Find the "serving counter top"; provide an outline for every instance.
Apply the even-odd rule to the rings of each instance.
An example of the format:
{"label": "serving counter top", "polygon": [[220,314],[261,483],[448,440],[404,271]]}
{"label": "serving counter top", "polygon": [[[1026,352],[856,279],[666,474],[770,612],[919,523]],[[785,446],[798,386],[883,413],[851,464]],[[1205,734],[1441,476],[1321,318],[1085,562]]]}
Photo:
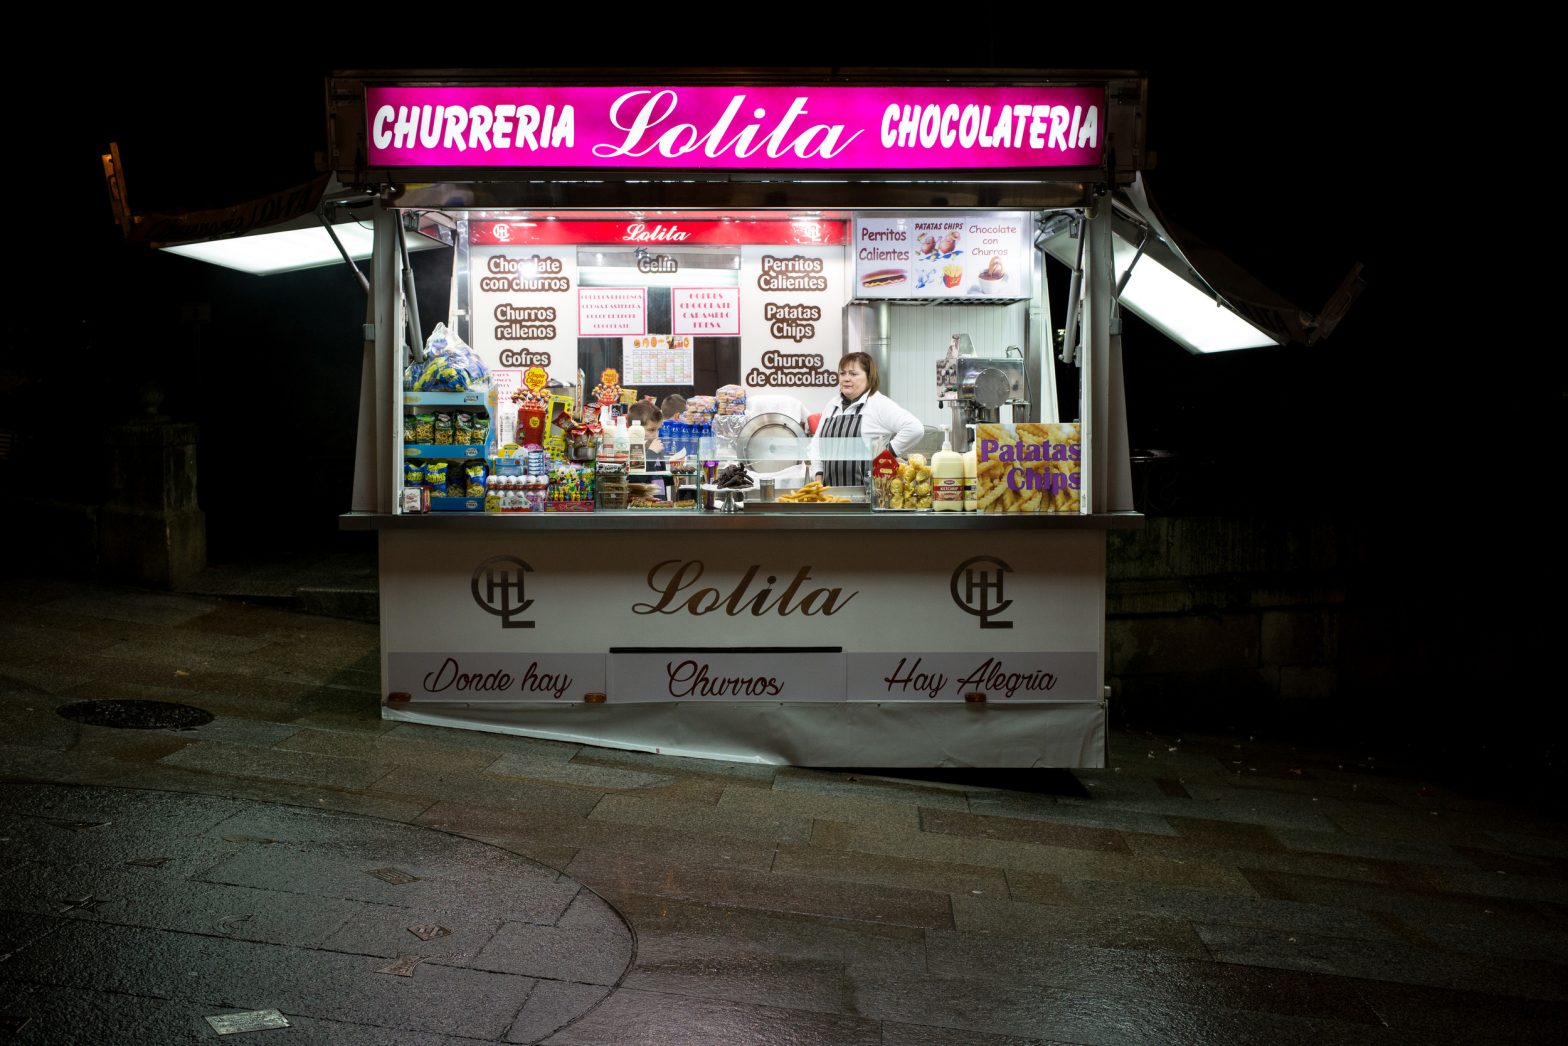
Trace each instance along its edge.
{"label": "serving counter top", "polygon": [[737,513],[640,510],[607,510],[584,513],[528,513],[501,515],[470,513],[388,514],[376,513],[350,513],[340,516],[340,529],[358,531],[413,530],[496,533],[533,530],[594,531],[730,531],[867,530],[884,531],[1107,530],[1141,529],[1145,517],[1141,513],[1127,512],[1086,515],[1045,513],[1011,514],[925,512],[862,512],[793,510],[781,512],[748,509]]}

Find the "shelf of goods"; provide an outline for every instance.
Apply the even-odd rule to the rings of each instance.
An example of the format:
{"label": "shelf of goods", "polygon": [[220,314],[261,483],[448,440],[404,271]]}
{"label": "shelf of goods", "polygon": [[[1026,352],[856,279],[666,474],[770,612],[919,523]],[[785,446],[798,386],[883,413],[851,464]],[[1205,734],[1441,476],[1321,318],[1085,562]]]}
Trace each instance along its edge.
{"label": "shelf of goods", "polygon": [[[403,400],[405,408],[445,408],[462,409],[488,417],[487,401],[489,389],[483,387],[469,390],[432,392],[406,391]],[[403,457],[408,460],[466,462],[487,460],[488,439],[485,443],[464,443],[404,442]],[[484,513],[484,501],[482,497],[456,496],[431,496],[429,503],[430,512]]]}

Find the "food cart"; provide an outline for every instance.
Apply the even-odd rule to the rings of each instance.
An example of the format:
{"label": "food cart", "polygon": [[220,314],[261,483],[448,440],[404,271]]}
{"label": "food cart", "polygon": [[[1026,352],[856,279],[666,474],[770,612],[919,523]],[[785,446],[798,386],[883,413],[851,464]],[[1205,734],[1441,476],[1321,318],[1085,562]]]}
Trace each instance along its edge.
{"label": "food cart", "polygon": [[[1143,80],[1123,75],[965,79],[787,75],[518,78],[342,72],[329,81],[330,162],[338,179],[377,197],[353,510],[342,525],[379,534],[383,715],[390,719],[716,759],[835,766],[1104,766],[1106,533],[1133,525],[1119,362],[1113,343],[1110,191],[1132,182],[1143,157]],[[590,422],[594,401],[676,393],[795,400],[814,413],[833,392],[838,358],[851,350],[870,354],[887,393],[935,427],[979,420],[976,512],[879,503],[873,477],[849,504],[786,501],[807,449],[778,432],[744,443],[771,422],[742,414],[700,456],[778,459],[781,497],[694,499],[651,509],[548,501],[551,511],[487,511],[482,494],[532,431],[518,404],[539,409],[542,435],[554,437],[552,406]],[[488,376],[463,389],[411,388],[409,236],[439,237],[453,257],[446,328],[484,363]],[[1040,244],[1066,224],[1081,246],[1071,302],[1053,317]],[[1080,346],[1075,388],[1058,396],[1053,331],[1061,323]],[[441,484],[409,500],[421,467]]]}

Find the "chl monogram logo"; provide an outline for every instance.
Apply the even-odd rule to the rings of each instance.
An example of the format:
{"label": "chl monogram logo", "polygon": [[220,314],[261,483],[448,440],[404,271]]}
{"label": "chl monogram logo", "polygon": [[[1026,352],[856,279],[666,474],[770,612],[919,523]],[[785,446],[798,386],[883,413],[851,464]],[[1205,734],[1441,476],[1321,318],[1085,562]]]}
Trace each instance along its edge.
{"label": "chl monogram logo", "polygon": [[954,601],[963,612],[980,617],[980,628],[1013,628],[1012,621],[991,620],[1010,606],[1012,601],[1004,597],[1004,576],[1013,569],[999,558],[988,556],[977,556],[964,561],[953,571],[949,588]]}
{"label": "chl monogram logo", "polygon": [[525,574],[532,571],[531,566],[519,558],[512,556],[496,556],[482,562],[474,571],[471,581],[471,592],[476,603],[488,613],[502,617],[502,628],[534,628],[534,620],[523,620],[520,616],[534,601],[525,597]]}

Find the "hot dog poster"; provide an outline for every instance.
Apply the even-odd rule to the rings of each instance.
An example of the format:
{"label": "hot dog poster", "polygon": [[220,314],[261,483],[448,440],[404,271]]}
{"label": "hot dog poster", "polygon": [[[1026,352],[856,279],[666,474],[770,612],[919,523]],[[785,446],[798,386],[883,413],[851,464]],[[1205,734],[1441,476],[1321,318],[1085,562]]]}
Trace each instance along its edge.
{"label": "hot dog poster", "polygon": [[977,297],[1016,299],[1030,296],[1032,222],[1028,213],[1000,213],[861,218],[854,222],[853,245],[855,264],[853,296],[858,299],[955,299]]}

